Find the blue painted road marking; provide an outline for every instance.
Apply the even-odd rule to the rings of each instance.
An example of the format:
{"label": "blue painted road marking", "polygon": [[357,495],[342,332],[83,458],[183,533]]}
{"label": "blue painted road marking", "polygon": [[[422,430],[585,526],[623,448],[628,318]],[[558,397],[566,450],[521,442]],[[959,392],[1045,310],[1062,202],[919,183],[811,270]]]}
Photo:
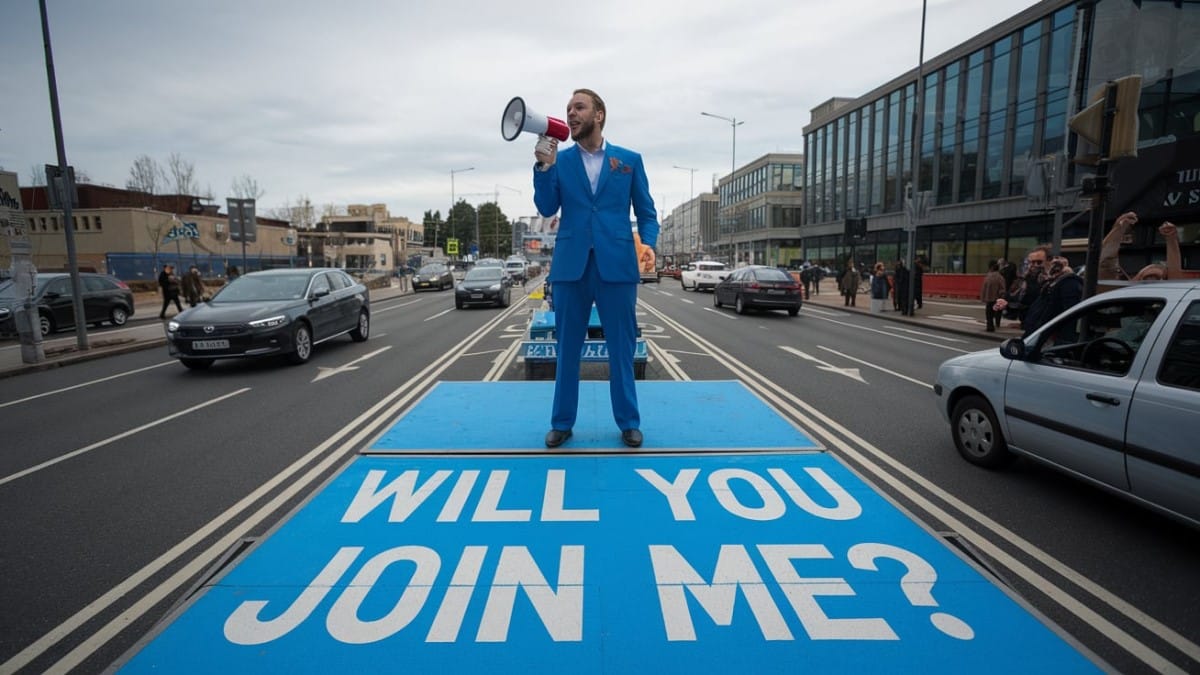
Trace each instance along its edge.
{"label": "blue painted road marking", "polygon": [[[552,382],[442,382],[368,449],[373,453],[440,452],[547,452],[542,442],[548,425],[554,387]],[[636,384],[645,440],[643,451],[682,449],[691,452],[722,450],[754,451],[817,450],[822,446],[780,416],[738,381],[677,382],[641,381]],[[626,452],[612,417],[608,381],[584,381],[580,383],[580,405],[572,439],[561,449],[570,452],[608,449]]]}
{"label": "blue painted road marking", "polygon": [[1098,668],[1047,625],[825,452],[791,454],[663,455],[368,456],[355,461],[226,575],[215,582],[124,666],[124,672],[253,672],[674,673],[917,672],[928,673],[1099,672]]}

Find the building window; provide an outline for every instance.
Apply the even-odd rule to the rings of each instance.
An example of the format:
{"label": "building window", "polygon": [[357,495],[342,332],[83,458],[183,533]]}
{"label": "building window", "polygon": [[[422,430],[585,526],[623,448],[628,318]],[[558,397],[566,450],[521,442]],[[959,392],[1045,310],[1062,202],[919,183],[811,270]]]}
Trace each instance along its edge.
{"label": "building window", "polygon": [[1034,143],[1038,118],[1038,85],[1039,81],[1042,27],[1040,22],[1024,29],[1021,33],[1021,47],[1019,53],[1017,92],[1015,112],[1015,125],[1010,165],[1009,195],[1024,194],[1024,181],[1029,160],[1036,155]]}
{"label": "building window", "polygon": [[1012,66],[1011,49],[1012,38],[1009,36],[992,45],[993,54],[990,64],[990,85],[987,99],[986,144],[982,198],[987,199],[1000,196],[1003,179],[1005,138],[1008,127],[1008,113],[1010,70]]}
{"label": "building window", "polygon": [[945,67],[945,81],[943,89],[940,123],[939,152],[937,166],[937,181],[936,204],[948,204],[954,202],[954,170],[959,112],[959,80],[960,64],[954,63]]}
{"label": "building window", "polygon": [[98,215],[94,217],[94,229],[98,231],[102,230],[101,216]]}

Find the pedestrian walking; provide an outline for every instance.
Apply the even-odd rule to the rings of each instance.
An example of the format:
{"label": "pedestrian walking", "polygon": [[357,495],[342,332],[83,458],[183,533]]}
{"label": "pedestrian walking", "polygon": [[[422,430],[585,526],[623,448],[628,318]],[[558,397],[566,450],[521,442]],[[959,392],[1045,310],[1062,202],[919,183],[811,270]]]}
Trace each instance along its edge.
{"label": "pedestrian walking", "polygon": [[982,284],[979,296],[985,307],[986,327],[986,332],[994,332],[1001,322],[1002,312],[995,308],[997,300],[1006,296],[1005,280],[1001,274],[998,262],[992,262],[989,266],[989,270]]}
{"label": "pedestrian walking", "polygon": [[874,267],[873,275],[871,281],[871,313],[882,313],[885,309],[889,291],[889,285],[885,265],[881,262],[877,262]]}
{"label": "pedestrian walking", "polygon": [[165,264],[158,278],[158,282],[163,298],[162,308],[160,312],[160,319],[166,319],[165,313],[171,303],[175,304],[178,313],[183,311],[180,299],[180,281],[174,272],[174,266],[171,264]]}
{"label": "pedestrian walking", "polygon": [[181,283],[184,298],[188,303],[190,307],[194,307],[202,302],[203,294],[203,282],[199,271],[196,265],[192,265],[189,269],[187,274],[183,278]]}
{"label": "pedestrian walking", "polygon": [[856,306],[856,298],[860,281],[860,275],[853,261],[849,261],[848,267],[840,279],[840,288],[844,298],[844,306]]}

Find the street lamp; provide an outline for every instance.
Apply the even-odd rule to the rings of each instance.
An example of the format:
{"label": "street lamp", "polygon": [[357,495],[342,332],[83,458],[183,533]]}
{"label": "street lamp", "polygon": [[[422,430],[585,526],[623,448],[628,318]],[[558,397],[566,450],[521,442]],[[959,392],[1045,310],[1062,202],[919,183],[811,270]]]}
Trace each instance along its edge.
{"label": "street lamp", "polygon": [[739,121],[735,118],[727,117],[706,112],[701,112],[700,115],[711,117],[731,123],[732,135],[731,172],[731,181],[736,167],[736,128],[745,122]]}
{"label": "street lamp", "polygon": [[[730,193],[730,205],[732,205],[732,181],[736,167],[736,127],[744,123],[744,121],[739,121],[735,118],[712,114],[707,112],[701,112],[700,115],[716,118],[730,123],[732,131],[732,143],[731,166],[730,181],[729,185]],[[730,237],[731,249],[730,258],[731,262],[736,263],[736,249],[733,240],[733,231],[731,228]]]}
{"label": "street lamp", "polygon": [[[448,215],[448,227],[453,233],[452,224],[453,213],[455,202],[454,176],[458,173],[470,171],[475,169],[475,167],[470,167],[466,168],[450,170],[452,197],[450,211]],[[438,235],[438,224],[435,220],[435,235],[434,248],[437,249]]]}
{"label": "street lamp", "polygon": [[673,165],[673,168],[690,172],[690,187],[688,195],[688,223],[687,227],[689,236],[694,236],[694,206],[691,202],[694,198],[694,174],[699,169],[677,165]]}
{"label": "street lamp", "polygon": [[498,222],[499,208],[498,203],[499,189],[502,188],[514,192],[519,195],[523,195],[521,191],[510,187],[498,184],[495,184],[495,201],[497,208],[497,210],[494,216],[495,220],[494,228],[495,226],[496,257],[500,258],[500,234]]}

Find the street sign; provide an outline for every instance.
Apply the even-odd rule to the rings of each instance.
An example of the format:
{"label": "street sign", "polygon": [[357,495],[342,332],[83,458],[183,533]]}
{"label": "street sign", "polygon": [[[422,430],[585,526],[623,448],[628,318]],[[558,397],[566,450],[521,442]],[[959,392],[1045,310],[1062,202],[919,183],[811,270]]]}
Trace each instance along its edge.
{"label": "street sign", "polygon": [[78,208],[78,193],[76,188],[75,173],[72,166],[68,166],[65,175],[58,165],[46,164],[45,169],[48,205],[53,210],[59,210],[63,208],[64,204],[69,202],[72,208]]}
{"label": "street sign", "polygon": [[256,242],[256,226],[255,199],[249,198],[227,198],[227,209],[230,225],[230,238],[235,241]]}
{"label": "street sign", "polygon": [[[804,443],[804,435],[736,382],[657,382],[651,397],[708,419],[710,435],[737,427],[709,452],[631,453],[618,442],[609,417],[605,421],[609,449],[599,456],[574,443],[590,436],[592,423],[579,419],[569,453],[512,452],[504,422],[511,414],[494,406],[464,425],[462,409],[485,386],[488,399],[548,405],[554,389],[549,383],[441,383],[395,425],[426,408],[450,414],[449,423],[421,437],[439,442],[409,454],[364,455],[347,466],[279,528],[188,602],[166,627],[121,666],[121,672],[364,672],[401,668],[407,672],[472,673],[670,673],[919,672],[924,673],[1103,672],[996,579],[914,520],[831,455]],[[751,451],[728,440],[756,431],[740,419],[775,416],[775,441],[801,441],[790,449]],[[679,424],[671,413],[652,421],[662,438],[696,438],[694,416]],[[463,436],[490,437],[499,455],[459,454]],[[607,382],[587,382],[580,401],[607,397]],[[716,407],[733,396],[753,409]],[[541,436],[524,418],[524,438]],[[711,420],[731,415],[740,422],[718,425]]]}
{"label": "street sign", "polygon": [[459,240],[456,238],[449,238],[446,242],[446,253],[449,255],[459,255]]}

